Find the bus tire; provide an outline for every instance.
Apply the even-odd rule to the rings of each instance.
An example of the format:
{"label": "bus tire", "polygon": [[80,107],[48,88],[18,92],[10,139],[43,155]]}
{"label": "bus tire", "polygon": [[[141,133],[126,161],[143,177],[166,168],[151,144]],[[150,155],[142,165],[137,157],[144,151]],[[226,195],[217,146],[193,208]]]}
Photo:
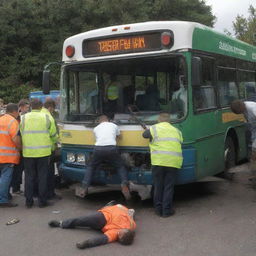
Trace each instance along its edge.
{"label": "bus tire", "polygon": [[225,165],[225,169],[223,174],[224,178],[231,179],[233,178],[233,174],[229,172],[229,169],[235,166],[236,164],[236,156],[235,145],[233,140],[231,136],[227,136],[225,143],[224,154]]}

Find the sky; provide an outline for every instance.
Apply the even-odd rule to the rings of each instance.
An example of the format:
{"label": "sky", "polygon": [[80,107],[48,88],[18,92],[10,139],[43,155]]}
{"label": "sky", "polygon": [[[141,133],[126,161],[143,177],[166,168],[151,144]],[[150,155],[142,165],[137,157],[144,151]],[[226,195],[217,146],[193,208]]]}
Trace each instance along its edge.
{"label": "sky", "polygon": [[221,32],[223,32],[225,28],[226,29],[233,34],[232,23],[235,19],[238,14],[243,16],[247,18],[249,16],[248,11],[249,6],[252,5],[256,8],[256,0],[205,0],[206,4],[212,6],[212,12],[217,18],[217,20],[214,26],[215,29]]}

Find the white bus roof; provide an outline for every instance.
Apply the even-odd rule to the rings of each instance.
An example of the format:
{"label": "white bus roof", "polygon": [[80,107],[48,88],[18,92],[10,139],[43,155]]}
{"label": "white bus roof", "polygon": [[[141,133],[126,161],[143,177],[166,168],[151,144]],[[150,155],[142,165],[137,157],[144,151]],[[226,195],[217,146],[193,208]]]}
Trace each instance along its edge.
{"label": "white bus roof", "polygon": [[[96,60],[128,56],[141,56],[154,53],[173,52],[186,49],[194,49],[210,51],[215,52],[222,54],[238,57],[239,58],[252,60],[256,61],[256,47],[251,46],[243,42],[215,31],[211,28],[201,24],[193,22],[179,21],[152,21],[140,23],[128,24],[107,27],[93,30],[78,34],[68,38],[64,42],[62,60],[65,62],[75,62]],[[127,34],[139,33],[153,31],[161,31],[162,30],[171,30],[174,35],[174,41],[173,46],[169,49],[164,49],[144,52],[126,53],[105,56],[85,57],[83,56],[82,47],[83,41],[87,39],[92,39],[92,38],[120,36]],[[68,58],[65,53],[66,48],[69,44],[75,47],[75,53],[73,57]],[[195,39],[195,31],[199,31],[196,37],[200,37],[200,40]]]}

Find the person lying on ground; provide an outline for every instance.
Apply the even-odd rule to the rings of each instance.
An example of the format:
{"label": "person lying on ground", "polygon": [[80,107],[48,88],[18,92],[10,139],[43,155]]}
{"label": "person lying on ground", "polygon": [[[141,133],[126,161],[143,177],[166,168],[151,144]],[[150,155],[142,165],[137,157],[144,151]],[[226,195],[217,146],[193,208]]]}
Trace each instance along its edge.
{"label": "person lying on ground", "polygon": [[101,245],[116,241],[124,245],[131,245],[134,239],[136,224],[133,218],[134,214],[134,209],[129,209],[124,206],[120,204],[116,204],[112,200],[110,203],[96,212],[89,215],[77,218],[66,219],[62,221],[56,220],[51,220],[48,224],[51,228],[58,227],[65,229],[72,228],[79,228],[88,227],[95,230],[102,230],[103,234],[76,244],[77,248],[84,249]]}

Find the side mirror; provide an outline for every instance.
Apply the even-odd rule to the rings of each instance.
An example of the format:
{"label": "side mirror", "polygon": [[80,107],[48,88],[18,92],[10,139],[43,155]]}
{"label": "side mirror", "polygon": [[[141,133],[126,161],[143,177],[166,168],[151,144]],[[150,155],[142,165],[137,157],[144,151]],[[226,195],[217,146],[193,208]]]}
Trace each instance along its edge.
{"label": "side mirror", "polygon": [[192,80],[192,86],[198,86],[202,84],[202,61],[200,57],[193,57],[192,60],[192,72],[191,76]]}
{"label": "side mirror", "polygon": [[49,94],[50,92],[50,70],[44,70],[43,73],[43,78],[42,82],[43,88],[43,93],[45,94]]}

